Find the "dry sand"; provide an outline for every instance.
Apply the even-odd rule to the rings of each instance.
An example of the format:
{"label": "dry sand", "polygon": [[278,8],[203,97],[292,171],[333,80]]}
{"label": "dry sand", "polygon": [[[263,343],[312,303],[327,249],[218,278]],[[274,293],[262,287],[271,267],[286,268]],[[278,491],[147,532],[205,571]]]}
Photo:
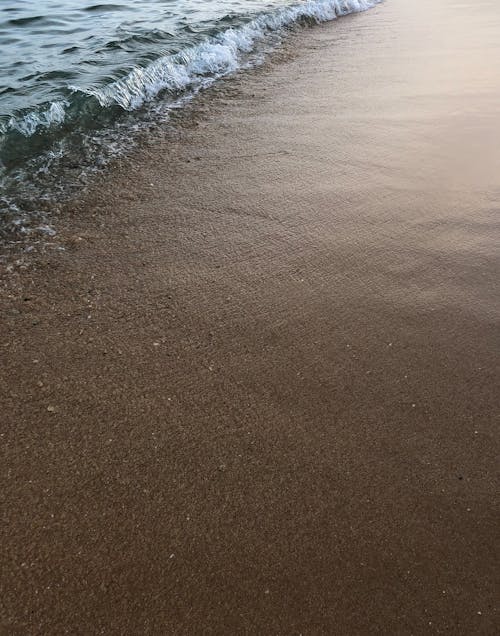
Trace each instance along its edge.
{"label": "dry sand", "polygon": [[7,280],[1,302],[1,396],[2,558],[0,608],[2,634],[296,634],[498,634],[498,614],[498,305],[500,168],[499,113],[500,10],[494,1],[392,0],[370,12],[302,32],[287,43],[288,58],[226,83],[202,99],[174,139],[156,139],[94,189],[83,208],[59,221],[61,239],[68,249]]}

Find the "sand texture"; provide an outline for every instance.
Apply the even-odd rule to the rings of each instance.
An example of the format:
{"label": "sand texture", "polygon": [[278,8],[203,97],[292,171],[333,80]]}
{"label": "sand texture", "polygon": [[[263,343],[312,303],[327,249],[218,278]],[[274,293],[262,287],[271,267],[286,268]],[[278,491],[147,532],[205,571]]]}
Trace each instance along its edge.
{"label": "sand texture", "polygon": [[4,279],[0,303],[1,511],[0,634],[148,634],[382,635],[498,634],[498,456],[498,417],[500,129],[499,120],[500,8],[490,1],[390,0],[371,11],[293,35],[277,60],[226,82],[200,99],[175,133],[154,139],[112,172],[58,222],[61,251],[49,251],[25,271]]}

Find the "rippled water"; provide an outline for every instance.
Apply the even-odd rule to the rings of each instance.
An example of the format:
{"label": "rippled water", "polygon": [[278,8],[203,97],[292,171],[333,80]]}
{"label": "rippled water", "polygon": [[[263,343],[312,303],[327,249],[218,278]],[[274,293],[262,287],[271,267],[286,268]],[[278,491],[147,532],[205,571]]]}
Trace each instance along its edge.
{"label": "rippled water", "polygon": [[258,63],[269,50],[277,46],[288,29],[310,22],[330,20],[344,14],[368,9],[380,0],[310,0],[301,2],[286,0],[206,0],[131,0],[76,3],[72,0],[1,0],[0,9],[0,234],[9,235],[29,232],[46,222],[51,203],[81,185],[82,175],[102,166],[109,158],[124,150],[144,121],[164,120],[169,111],[217,79],[243,67]]}

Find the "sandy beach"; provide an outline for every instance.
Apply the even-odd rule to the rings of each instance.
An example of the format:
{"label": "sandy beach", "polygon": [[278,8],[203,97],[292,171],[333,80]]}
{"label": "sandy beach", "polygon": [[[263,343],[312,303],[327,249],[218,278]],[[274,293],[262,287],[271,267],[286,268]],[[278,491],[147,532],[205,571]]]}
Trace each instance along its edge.
{"label": "sandy beach", "polygon": [[0,635],[236,634],[309,635],[419,634],[492,635],[499,633],[498,418],[500,129],[499,112],[500,8],[492,1],[390,0],[367,12],[297,32],[265,66],[229,79],[199,97],[173,129],[154,136],[128,160],[118,163],[56,221],[55,248],[33,257],[28,268],[3,276],[0,300],[1,508]]}

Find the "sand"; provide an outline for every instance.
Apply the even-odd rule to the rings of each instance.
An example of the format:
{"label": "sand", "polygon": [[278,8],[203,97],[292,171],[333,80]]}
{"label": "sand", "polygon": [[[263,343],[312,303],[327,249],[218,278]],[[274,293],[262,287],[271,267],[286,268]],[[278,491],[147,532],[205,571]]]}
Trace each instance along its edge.
{"label": "sand", "polygon": [[498,634],[498,322],[500,152],[498,114],[500,10],[495,2],[391,0],[370,12],[296,34],[276,58],[260,69],[232,79],[199,99],[174,133],[154,137],[127,162],[116,166],[58,221],[58,243],[66,251],[51,250],[3,281],[1,304],[1,511],[0,634],[341,634]]}

